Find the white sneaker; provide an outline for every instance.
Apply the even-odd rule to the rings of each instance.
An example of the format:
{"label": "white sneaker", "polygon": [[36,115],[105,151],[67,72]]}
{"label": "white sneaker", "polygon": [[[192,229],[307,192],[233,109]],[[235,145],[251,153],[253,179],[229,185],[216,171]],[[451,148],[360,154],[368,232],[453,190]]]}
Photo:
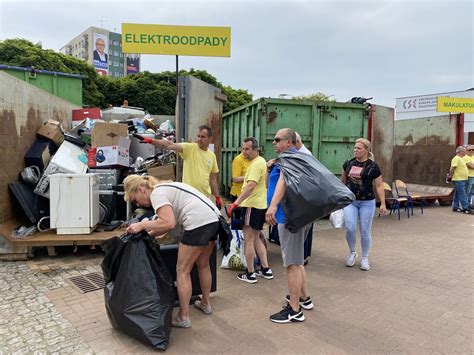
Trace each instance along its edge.
{"label": "white sneaker", "polygon": [[366,271],[370,270],[370,267],[369,262],[367,257],[362,257],[361,260],[360,269]]}
{"label": "white sneaker", "polygon": [[351,267],[355,265],[356,257],[357,257],[357,253],[355,252],[351,252],[346,258],[346,266]]}

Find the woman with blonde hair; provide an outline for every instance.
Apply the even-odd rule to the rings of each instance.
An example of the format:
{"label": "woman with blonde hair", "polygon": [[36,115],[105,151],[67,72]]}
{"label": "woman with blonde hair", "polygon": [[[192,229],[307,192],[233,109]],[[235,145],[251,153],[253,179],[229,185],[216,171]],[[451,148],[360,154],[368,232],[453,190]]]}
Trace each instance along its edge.
{"label": "woman with blonde hair", "polygon": [[177,287],[180,305],[180,309],[177,315],[172,321],[173,326],[185,328],[191,327],[191,322],[189,316],[189,304],[192,294],[192,286],[190,272],[196,262],[202,294],[202,298],[194,303],[194,306],[206,314],[212,314],[212,309],[210,303],[210,294],[212,278],[209,262],[217,237],[219,211],[209,199],[191,186],[176,182],[161,182],[150,176],[129,175],[124,181],[125,200],[130,201],[139,206],[152,207],[158,219],[140,222],[130,225],[127,229],[127,233],[138,233],[143,230],[147,231],[151,236],[159,236],[173,229],[177,223],[182,226],[184,231],[179,244],[177,266]]}
{"label": "woman with blonde hair", "polygon": [[383,187],[382,174],[380,169],[374,161],[374,157],[371,151],[371,143],[366,139],[360,138],[356,140],[354,148],[354,158],[343,163],[343,168],[341,180],[355,194],[356,198],[352,203],[344,208],[344,216],[346,231],[346,238],[349,248],[350,253],[346,258],[346,266],[350,267],[354,266],[357,257],[356,248],[356,242],[357,224],[359,221],[359,226],[361,238],[362,256],[361,258],[360,269],[366,271],[370,269],[368,258],[372,240],[371,237],[371,230],[372,222],[375,212],[375,195],[373,185],[375,180],[375,188],[380,201],[380,214],[386,213],[385,196],[385,192]]}

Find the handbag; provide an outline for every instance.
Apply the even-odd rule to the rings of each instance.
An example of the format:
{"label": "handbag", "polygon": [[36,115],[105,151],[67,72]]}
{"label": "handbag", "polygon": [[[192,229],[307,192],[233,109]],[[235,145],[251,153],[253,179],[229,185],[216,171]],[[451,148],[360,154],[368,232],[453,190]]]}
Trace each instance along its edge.
{"label": "handbag", "polygon": [[[232,239],[232,233],[229,225],[225,218],[221,214],[216,212],[216,214],[218,217],[218,231],[217,233],[219,238],[219,242],[225,256],[230,252],[230,243]],[[204,200],[200,197],[192,192],[184,189],[177,186],[166,184],[159,184],[158,186],[164,186],[173,187],[177,189],[188,193],[196,197],[200,200],[215,212],[214,208],[210,205]]]}

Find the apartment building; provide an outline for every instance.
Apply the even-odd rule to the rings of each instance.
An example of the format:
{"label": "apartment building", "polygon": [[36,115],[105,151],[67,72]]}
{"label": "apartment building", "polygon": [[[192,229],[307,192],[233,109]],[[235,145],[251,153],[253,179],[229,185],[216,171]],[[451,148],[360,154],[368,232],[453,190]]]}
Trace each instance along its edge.
{"label": "apartment building", "polygon": [[124,54],[122,51],[122,34],[91,26],[80,34],[75,37],[59,50],[61,53],[72,56],[76,58],[84,60],[94,66],[99,74],[114,77],[122,77],[131,74],[138,73],[140,69],[140,56],[137,54]]}

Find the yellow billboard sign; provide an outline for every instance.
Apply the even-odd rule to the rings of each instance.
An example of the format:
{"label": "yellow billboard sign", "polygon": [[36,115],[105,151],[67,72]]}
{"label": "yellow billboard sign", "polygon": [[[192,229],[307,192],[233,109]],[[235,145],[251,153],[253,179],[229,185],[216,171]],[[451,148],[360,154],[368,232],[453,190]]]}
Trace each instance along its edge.
{"label": "yellow billboard sign", "polygon": [[453,112],[470,113],[474,113],[474,98],[466,98],[444,97],[437,97],[437,112]]}
{"label": "yellow billboard sign", "polygon": [[173,55],[202,56],[207,56],[230,57],[231,49],[231,27],[225,27],[184,26],[170,25],[158,25],[122,23],[122,52],[127,53]]}

